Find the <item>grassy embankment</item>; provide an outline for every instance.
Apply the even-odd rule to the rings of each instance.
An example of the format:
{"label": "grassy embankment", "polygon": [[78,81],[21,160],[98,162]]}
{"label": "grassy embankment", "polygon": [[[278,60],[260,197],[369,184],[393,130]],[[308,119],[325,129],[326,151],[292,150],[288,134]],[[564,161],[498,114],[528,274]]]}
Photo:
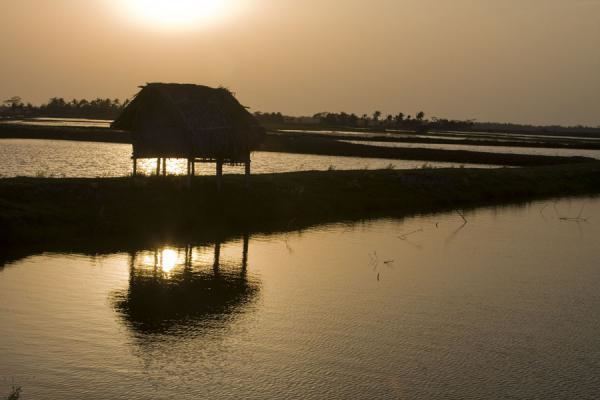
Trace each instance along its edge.
{"label": "grassy embankment", "polygon": [[[459,169],[403,171],[348,171],[308,172],[254,176],[252,187],[246,192],[242,176],[226,176],[223,193],[216,193],[214,177],[197,177],[191,190],[186,189],[185,178],[52,179],[20,178],[0,180],[0,243],[8,248],[26,245],[38,249],[66,248],[84,243],[116,245],[119,249],[165,241],[196,241],[204,235],[224,238],[246,232],[286,231],[323,223],[389,216],[398,217],[421,212],[432,212],[490,204],[527,201],[538,198],[600,193],[600,163],[586,159],[421,149],[384,148],[344,143],[322,137],[287,135],[269,135],[262,150],[328,155],[529,166],[536,168],[487,170]],[[131,137],[126,133],[97,128],[10,127],[0,129],[0,137],[20,137],[128,143]]]}
{"label": "grassy embankment", "polygon": [[349,221],[388,216],[399,217],[416,213],[424,213],[551,197],[595,194],[600,193],[600,161],[568,165],[515,169],[454,169],[399,171],[395,170],[306,172],[253,176],[251,189],[244,189],[243,176],[225,176],[223,193],[216,192],[214,177],[197,177],[191,190],[186,189],[185,178],[173,177],[160,178],[68,179],[17,178],[0,180],[0,241],[5,245],[27,244],[76,243],[102,240],[125,243],[149,243],[184,240],[200,237],[207,232],[228,236],[242,233],[284,231],[330,222]]}

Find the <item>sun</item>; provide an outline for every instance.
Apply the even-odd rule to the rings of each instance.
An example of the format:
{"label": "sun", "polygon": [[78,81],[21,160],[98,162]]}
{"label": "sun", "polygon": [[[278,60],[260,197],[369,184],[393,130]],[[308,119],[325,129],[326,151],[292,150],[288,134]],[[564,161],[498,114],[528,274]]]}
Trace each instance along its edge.
{"label": "sun", "polygon": [[177,29],[184,29],[195,28],[212,23],[224,15],[230,5],[227,0],[126,0],[126,4],[129,9],[128,13],[141,22],[155,27]]}

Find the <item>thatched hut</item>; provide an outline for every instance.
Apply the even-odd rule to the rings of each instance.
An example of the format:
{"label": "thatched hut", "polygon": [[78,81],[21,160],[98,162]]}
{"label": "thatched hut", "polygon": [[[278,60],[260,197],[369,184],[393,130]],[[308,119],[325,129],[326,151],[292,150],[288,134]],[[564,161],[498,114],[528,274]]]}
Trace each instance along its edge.
{"label": "thatched hut", "polygon": [[112,128],[133,132],[133,148],[134,176],[136,172],[138,159],[157,158],[157,174],[160,174],[162,159],[162,173],[166,174],[165,159],[188,159],[188,175],[194,175],[196,162],[209,162],[217,164],[217,177],[221,177],[223,164],[246,165],[246,175],[250,174],[250,155],[260,144],[264,138],[265,131],[251,113],[241,105],[231,92],[224,88],[218,88],[189,84],[175,84],[151,83],[141,87],[141,90],[113,123]]}

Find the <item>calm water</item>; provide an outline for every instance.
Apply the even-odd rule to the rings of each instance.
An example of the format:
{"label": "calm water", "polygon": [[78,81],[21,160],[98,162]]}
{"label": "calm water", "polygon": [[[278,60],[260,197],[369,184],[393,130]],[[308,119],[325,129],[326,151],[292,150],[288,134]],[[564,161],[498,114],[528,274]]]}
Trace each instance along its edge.
{"label": "calm water", "polygon": [[2,123],[18,125],[50,126],[59,127],[100,127],[109,128],[112,121],[110,120],[83,119],[71,118],[67,119],[61,118],[30,118],[32,119],[18,120],[10,120],[2,121]]}
{"label": "calm water", "polygon": [[0,395],[14,382],[24,387],[24,398],[73,399],[195,399],[200,398],[405,399],[597,399],[600,392],[600,246],[600,198],[537,203],[521,208],[485,209],[467,213],[467,225],[457,213],[418,217],[399,221],[383,220],[353,225],[330,225],[298,233],[250,237],[246,249],[242,238],[217,245],[160,248],[105,255],[59,254],[35,255],[6,264],[0,273]]}
{"label": "calm water", "polygon": [[[20,139],[0,139],[0,177],[28,176],[103,177],[125,176],[131,173],[132,167],[131,157],[132,145],[120,144]],[[430,167],[454,167],[465,166],[477,167],[477,165],[452,163],[360,158],[280,153],[254,152],[252,158],[252,173],[276,173],[308,170],[347,169],[381,169],[391,167],[398,169],[414,169],[426,165]],[[167,166],[168,174],[185,174],[187,169],[186,160],[169,160]],[[139,172],[148,174],[154,172],[156,164],[154,160],[139,160]],[[214,165],[198,165],[197,174],[214,174]],[[225,167],[225,173],[243,173],[243,167]]]}
{"label": "calm water", "polygon": [[437,149],[450,150],[462,150],[484,152],[510,154],[528,154],[535,155],[558,156],[570,157],[579,156],[600,159],[600,150],[572,149],[561,149],[526,147],[490,146],[484,146],[480,145],[476,146],[455,144],[437,144],[415,143],[400,143],[388,142],[366,141],[343,141],[354,144],[384,147]]}
{"label": "calm water", "polygon": [[328,136],[346,136],[349,138],[360,136],[361,137],[378,137],[434,139],[456,140],[475,139],[481,142],[512,142],[516,141],[525,142],[569,142],[573,140],[584,143],[593,143],[597,144],[600,139],[600,133],[595,137],[589,137],[573,135],[555,135],[533,134],[496,133],[482,132],[461,132],[457,131],[441,132],[433,132],[430,134],[417,134],[411,131],[395,130],[386,130],[386,132],[353,131],[333,130],[300,130],[287,129],[279,131],[286,133],[303,133],[316,134]]}

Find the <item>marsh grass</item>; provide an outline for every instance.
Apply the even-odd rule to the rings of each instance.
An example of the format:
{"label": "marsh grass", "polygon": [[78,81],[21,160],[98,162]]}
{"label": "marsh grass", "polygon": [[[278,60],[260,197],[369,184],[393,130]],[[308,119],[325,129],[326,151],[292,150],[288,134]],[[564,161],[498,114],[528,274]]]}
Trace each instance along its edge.
{"label": "marsh grass", "polygon": [[288,229],[289,221],[294,220],[294,228],[330,222],[352,221],[381,217],[399,217],[417,213],[467,209],[481,205],[509,203],[553,197],[595,194],[600,193],[600,162],[529,168],[473,169],[464,168],[401,170],[314,171],[251,176],[251,188],[246,189],[244,175],[225,175],[221,192],[217,191],[214,176],[194,177],[192,187],[188,189],[186,177],[153,177],[90,179],[15,178],[0,179],[0,243],[44,243],[50,241],[65,242],[72,240],[133,238],[141,240],[186,235],[218,230],[260,232]]}

